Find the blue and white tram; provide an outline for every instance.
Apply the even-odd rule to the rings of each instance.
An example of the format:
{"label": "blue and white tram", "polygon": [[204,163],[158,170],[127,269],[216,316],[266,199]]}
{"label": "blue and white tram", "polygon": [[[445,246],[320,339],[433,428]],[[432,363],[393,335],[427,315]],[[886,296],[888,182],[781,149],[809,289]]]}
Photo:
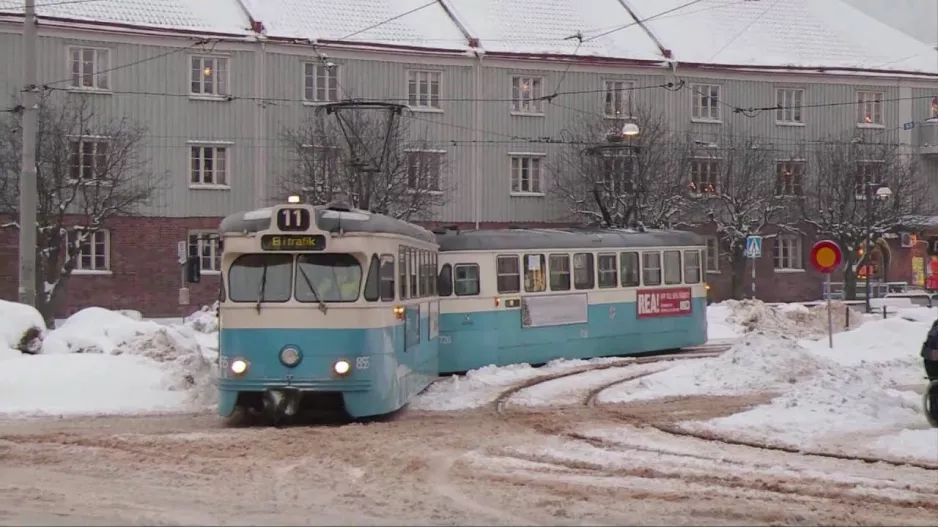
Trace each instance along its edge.
{"label": "blue and white tram", "polygon": [[264,414],[276,420],[305,408],[342,410],[352,418],[387,414],[400,408],[435,379],[438,372],[437,338],[439,305],[436,296],[437,245],[433,234],[424,228],[382,215],[353,210],[342,204],[313,207],[308,205],[288,204],[233,214],[223,220],[220,229],[224,245],[222,260],[222,288],[219,312],[219,414],[228,417],[240,409]]}
{"label": "blue and white tram", "polygon": [[559,358],[573,359],[634,354],[701,345],[707,341],[706,292],[701,266],[706,245],[703,239],[694,233],[679,231],[510,229],[439,233],[437,237],[440,248],[439,292],[440,300],[440,373],[460,372],[492,364],[499,366],[516,363],[541,364]]}

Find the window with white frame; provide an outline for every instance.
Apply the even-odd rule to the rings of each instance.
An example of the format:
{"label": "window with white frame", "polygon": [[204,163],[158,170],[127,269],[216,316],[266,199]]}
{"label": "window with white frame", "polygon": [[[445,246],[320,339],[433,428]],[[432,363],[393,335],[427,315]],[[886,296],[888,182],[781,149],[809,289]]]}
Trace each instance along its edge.
{"label": "window with white frame", "polygon": [[227,170],[228,146],[194,145],[190,147],[190,184],[194,186],[225,186],[229,185]]}
{"label": "window with white frame", "polygon": [[221,257],[220,240],[216,232],[190,232],[188,236],[188,253],[189,257],[199,258],[201,272],[219,272],[221,269]]}
{"label": "window with white frame", "polygon": [[70,47],[69,52],[70,70],[71,76],[70,87],[82,89],[107,90],[111,89],[109,77],[110,59],[109,49]]}
{"label": "window with white frame", "polygon": [[720,251],[718,238],[714,236],[707,236],[706,241],[705,270],[709,273],[715,273],[720,271]]}
{"label": "window with white frame", "polygon": [[713,159],[694,159],[691,163],[691,180],[689,185],[691,193],[698,195],[715,194],[718,190],[718,185],[720,165],[719,160]]}
{"label": "window with white frame", "polygon": [[862,91],[857,93],[857,123],[861,125],[883,126],[883,102],[884,94],[881,92],[868,92]]}
{"label": "window with white frame", "polygon": [[529,114],[542,114],[544,101],[543,98],[543,78],[539,77],[525,76],[514,76],[512,79],[512,111],[516,113]]}
{"label": "window with white frame", "polygon": [[304,100],[307,102],[334,102],[338,101],[338,66],[334,65],[330,67],[320,63],[304,63]]}
{"label": "window with white frame", "polygon": [[799,270],[803,269],[802,247],[802,241],[801,237],[792,235],[780,235],[775,239],[774,258],[774,268],[778,270]]}
{"label": "window with white frame", "polygon": [[542,194],[542,157],[538,156],[518,155],[511,156],[511,192],[519,194]]}
{"label": "window with white frame", "polygon": [[223,57],[191,56],[190,93],[194,95],[207,96],[222,96],[228,94],[228,59]]}
{"label": "window with white frame", "polygon": [[106,139],[98,138],[83,138],[69,140],[69,176],[71,181],[88,181],[106,178],[108,174],[108,166],[109,144]]}
{"label": "window with white frame", "polygon": [[803,118],[804,90],[793,88],[780,88],[776,90],[776,100],[777,104],[776,115],[776,122],[784,124],[803,124]]}
{"label": "window with white frame", "polygon": [[634,164],[631,152],[617,152],[603,157],[605,171],[601,182],[604,189],[618,195],[622,193],[628,193],[633,191],[634,179]]}
{"label": "window with white frame", "polygon": [[719,105],[721,88],[719,85],[705,84],[692,85],[693,101],[692,115],[694,120],[717,122],[721,120],[721,114]]}
{"label": "window with white frame", "polygon": [[878,160],[857,161],[854,176],[855,195],[857,200],[865,200],[869,193],[875,192],[877,186],[883,183],[885,165],[884,161]]}
{"label": "window with white frame", "polygon": [[407,154],[407,182],[408,188],[435,192],[441,190],[442,169],[445,152],[439,151],[409,151]]}
{"label": "window with white frame", "polygon": [[[110,246],[109,231],[101,229],[91,233],[87,233],[80,230],[71,230],[66,234],[67,254],[72,254],[75,258],[75,271],[108,271],[110,267]],[[77,252],[73,252],[75,243],[78,243]]]}
{"label": "window with white frame", "polygon": [[804,172],[805,162],[800,160],[786,160],[784,161],[778,161],[776,165],[776,196],[803,196]]}
{"label": "window with white frame", "polygon": [[604,112],[606,117],[611,118],[622,118],[631,116],[631,96],[634,84],[628,81],[609,81],[605,81],[604,100]]}
{"label": "window with white frame", "polygon": [[441,73],[437,71],[408,71],[408,105],[413,108],[440,109],[440,91]]}

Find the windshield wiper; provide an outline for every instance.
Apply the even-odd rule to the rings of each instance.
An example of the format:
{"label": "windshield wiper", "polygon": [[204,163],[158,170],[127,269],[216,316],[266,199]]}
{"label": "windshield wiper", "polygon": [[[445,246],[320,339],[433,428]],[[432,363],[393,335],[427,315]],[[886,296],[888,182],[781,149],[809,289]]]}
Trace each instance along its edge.
{"label": "windshield wiper", "polygon": [[322,301],[306,272],[302,265],[302,263],[298,262],[297,266],[311,292],[318,303],[318,309],[324,314],[326,314],[328,309],[327,305]]}
{"label": "windshield wiper", "polygon": [[261,281],[258,293],[257,302],[255,307],[258,314],[262,313],[261,312],[261,307],[265,292],[267,276],[268,267],[268,263],[265,259],[264,264],[264,268],[263,266]]}

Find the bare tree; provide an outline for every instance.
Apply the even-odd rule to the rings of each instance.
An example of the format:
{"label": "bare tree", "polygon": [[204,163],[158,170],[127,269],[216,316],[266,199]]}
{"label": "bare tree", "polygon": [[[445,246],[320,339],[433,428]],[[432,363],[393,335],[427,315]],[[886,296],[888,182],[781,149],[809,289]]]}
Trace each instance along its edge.
{"label": "bare tree", "polygon": [[[936,209],[927,180],[913,155],[904,151],[901,145],[889,142],[877,142],[861,136],[829,139],[812,146],[816,176],[808,180],[803,207],[804,220],[813,226],[819,236],[835,241],[844,252],[843,273],[845,298],[855,300],[858,266],[866,263],[860,253],[869,231],[872,235],[871,243],[885,234],[915,223],[923,217],[935,215]],[[886,199],[877,199],[877,191],[881,188],[888,188],[891,193]]]}
{"label": "bare tree", "polygon": [[295,158],[295,162],[281,180],[281,190],[285,195],[302,194],[311,204],[323,204],[337,199],[348,200],[353,207],[406,220],[426,219],[434,214],[435,208],[444,204],[453,187],[447,175],[446,153],[426,139],[426,129],[418,136],[405,116],[396,116],[389,123],[387,111],[363,109],[342,110],[341,115],[329,115],[321,111],[311,113],[297,129],[284,129],[282,135],[283,141]]}
{"label": "bare tree", "polygon": [[[643,108],[636,108],[630,120],[609,119],[598,116],[588,116],[562,132],[563,144],[551,161],[550,172],[555,180],[550,192],[568,207],[574,216],[591,223],[609,227],[637,227],[660,228],[669,227],[683,207],[685,195],[682,191],[683,163],[688,157],[679,150],[683,143],[675,140],[662,115]],[[636,125],[639,134],[632,136],[623,133],[624,126],[630,123]]]}
{"label": "bare tree", "polygon": [[688,218],[683,221],[687,225],[710,225],[716,232],[721,257],[730,267],[733,298],[743,298],[747,263],[745,244],[747,236],[755,235],[770,239],[775,237],[779,231],[797,231],[794,216],[785,212],[790,208],[786,194],[794,194],[796,189],[788,188],[775,169],[778,154],[773,146],[756,138],[730,134],[723,137],[720,144],[688,140],[693,157],[689,163],[687,191],[693,199],[688,208]]}
{"label": "bare tree", "polygon": [[[112,217],[133,214],[156,194],[163,179],[148,170],[149,163],[142,153],[147,128],[127,118],[113,119],[98,114],[86,96],[69,94],[58,97],[46,92],[40,95],[38,110],[37,157],[37,308],[50,325],[65,294],[70,277],[74,269],[89,265],[90,245],[95,236]],[[20,161],[22,137],[19,113],[13,112],[8,119],[0,120],[0,213],[12,217],[3,227],[18,229]]]}

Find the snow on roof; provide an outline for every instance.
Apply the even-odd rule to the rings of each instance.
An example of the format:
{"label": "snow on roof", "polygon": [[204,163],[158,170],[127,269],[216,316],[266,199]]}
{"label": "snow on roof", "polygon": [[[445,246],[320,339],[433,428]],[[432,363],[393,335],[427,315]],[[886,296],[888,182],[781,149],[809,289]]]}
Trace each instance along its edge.
{"label": "snow on roof", "polygon": [[[98,0],[63,2],[38,0],[36,4],[38,17],[53,17],[80,21],[112,23],[150,28],[170,29],[241,35],[249,35],[250,21],[246,13],[236,0]],[[23,0],[0,0],[0,13],[23,13]]]}
{"label": "snow on roof", "polygon": [[[664,57],[657,45],[631,17],[618,0],[447,0],[457,18],[464,24],[471,35],[480,39],[482,47],[488,52],[573,55],[584,56],[598,56],[611,58],[661,61]],[[571,37],[582,32],[585,42],[577,48],[577,39]],[[605,36],[600,34],[629,25]]]}
{"label": "snow on roof", "polygon": [[469,41],[439,2],[427,6],[428,0],[360,0],[348,1],[326,0],[242,0],[254,19],[262,22],[269,37],[321,40],[340,40],[352,43],[365,43],[458,50],[466,50]]}
{"label": "snow on roof", "polygon": [[[704,0],[696,4],[650,20],[645,24],[667,47],[672,49],[678,62],[750,66],[851,68],[936,72],[936,51],[927,45],[863,13],[840,0]],[[640,19],[680,7],[687,0],[624,0]]]}

